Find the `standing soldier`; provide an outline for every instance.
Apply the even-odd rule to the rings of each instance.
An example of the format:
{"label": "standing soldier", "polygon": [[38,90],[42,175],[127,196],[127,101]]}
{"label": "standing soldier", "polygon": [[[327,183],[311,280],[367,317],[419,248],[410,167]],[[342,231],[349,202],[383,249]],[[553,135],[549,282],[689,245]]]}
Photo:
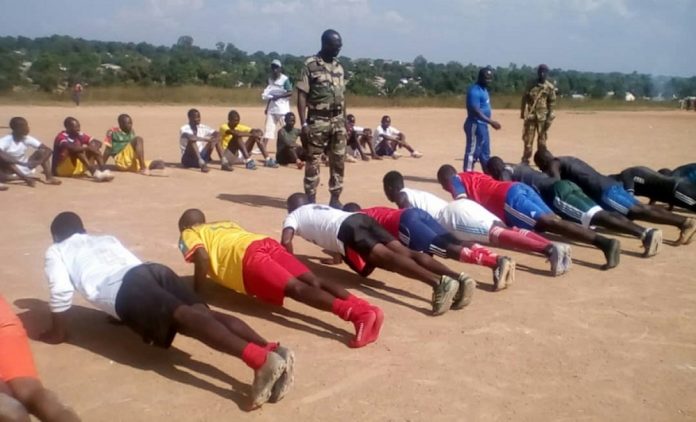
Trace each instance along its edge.
{"label": "standing soldier", "polygon": [[522,138],[524,143],[524,149],[521,163],[528,164],[533,152],[533,146],[535,135],[537,135],[538,149],[546,148],[547,132],[555,116],[553,112],[553,108],[556,100],[556,89],[553,83],[547,79],[549,69],[547,65],[543,64],[538,66],[537,73],[538,77],[528,88],[523,95],[521,103],[521,117],[524,121],[524,125]]}
{"label": "standing soldier", "polygon": [[326,149],[329,159],[330,174],[329,189],[331,195],[330,206],[340,209],[342,205],[339,200],[342,189],[347,132],[345,127],[344,72],[343,68],[336,58],[342,46],[342,40],[340,34],[334,30],[329,29],[322,34],[321,41],[322,45],[319,53],[305,60],[297,86],[298,92],[298,114],[302,125],[301,138],[306,154],[306,162],[304,182],[304,189],[311,202],[315,202],[320,170],[320,156]]}

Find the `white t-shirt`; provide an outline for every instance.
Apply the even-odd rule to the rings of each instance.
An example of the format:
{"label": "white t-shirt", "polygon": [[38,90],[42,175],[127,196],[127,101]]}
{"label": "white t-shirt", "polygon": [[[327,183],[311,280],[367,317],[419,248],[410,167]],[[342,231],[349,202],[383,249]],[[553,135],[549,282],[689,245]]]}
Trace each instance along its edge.
{"label": "white t-shirt", "polygon": [[[212,135],[215,131],[214,129],[203,124],[198,125],[197,129],[195,134],[188,123],[180,128],[180,142],[181,154],[184,155],[188,141],[183,135],[186,134],[191,135],[195,135],[199,137],[204,138]],[[209,142],[199,141],[196,144],[199,152],[203,151]]]}
{"label": "white t-shirt", "polygon": [[96,236],[85,234],[74,234],[69,238],[48,248],[45,258],[45,272],[48,279],[50,294],[50,300],[49,305],[52,312],[63,312],[71,307],[73,294],[76,289],[81,294],[91,303],[108,314],[118,318],[115,309],[115,300],[127,271],[136,266],[142,264],[140,260],[129,251],[115,238],[111,236]]}
{"label": "white t-shirt", "polygon": [[404,188],[400,191],[405,194],[411,206],[425,211],[432,217],[438,221],[443,210],[449,205],[446,201],[428,192],[406,188]]}
{"label": "white t-shirt", "polygon": [[[292,89],[289,78],[282,73],[276,81],[269,77],[267,86],[262,93],[262,99],[266,101],[271,100],[272,96],[277,95],[281,95],[291,91]],[[284,97],[269,102],[267,113],[270,114],[284,115],[290,111],[290,97]]]}
{"label": "white t-shirt", "polygon": [[[27,159],[27,154],[28,146],[38,150],[42,143],[35,138],[28,135],[22,140],[16,143],[12,134],[10,134],[0,138],[0,150],[1,150],[15,159],[22,162],[26,163]],[[16,166],[25,174],[31,174],[33,170],[23,165]]]}
{"label": "white t-shirt", "polygon": [[292,228],[297,235],[329,251],[344,255],[345,253],[343,242],[338,239],[338,233],[342,224],[350,215],[355,214],[335,209],[325,205],[312,204],[308,204],[298,208],[288,215],[283,224],[283,228]]}
{"label": "white t-shirt", "polygon": [[396,127],[390,126],[385,130],[380,124],[375,130],[373,136],[373,142],[375,146],[379,145],[383,140],[382,135],[386,135],[394,137],[401,133]]}

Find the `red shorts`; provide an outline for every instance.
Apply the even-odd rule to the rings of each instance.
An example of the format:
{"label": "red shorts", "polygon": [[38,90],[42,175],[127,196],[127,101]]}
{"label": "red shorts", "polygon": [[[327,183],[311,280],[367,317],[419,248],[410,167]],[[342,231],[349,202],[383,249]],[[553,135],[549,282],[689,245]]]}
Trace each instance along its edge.
{"label": "red shorts", "polygon": [[247,293],[269,303],[282,306],[284,301],[286,284],[292,279],[309,272],[309,269],[296,258],[285,250],[278,242],[270,238],[265,238],[251,243],[245,253],[243,261],[243,274],[244,286]]}
{"label": "red shorts", "polygon": [[33,356],[28,341],[26,332],[21,322],[12,310],[9,304],[0,295],[0,381],[7,382],[20,377],[39,378],[34,363]]}

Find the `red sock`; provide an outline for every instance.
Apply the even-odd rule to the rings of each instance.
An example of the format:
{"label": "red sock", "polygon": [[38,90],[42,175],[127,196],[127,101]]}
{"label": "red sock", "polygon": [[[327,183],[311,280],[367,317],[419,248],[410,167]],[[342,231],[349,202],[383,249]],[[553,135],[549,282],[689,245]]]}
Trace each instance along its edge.
{"label": "red sock", "polygon": [[263,348],[266,350],[272,352],[276,351],[279,346],[279,343],[277,342],[268,342],[266,346]]}
{"label": "red sock", "polygon": [[478,245],[471,248],[463,247],[458,261],[485,266],[491,268],[495,268],[497,265],[497,255],[488,249]]}
{"label": "red sock", "polygon": [[529,238],[535,239],[541,242],[550,242],[549,240],[535,232],[530,230],[522,229],[515,227],[511,229],[519,233],[520,233]]}
{"label": "red sock", "polygon": [[350,321],[353,309],[356,303],[350,296],[346,300],[338,298],[334,299],[332,306],[332,312],[340,318],[346,321]]}
{"label": "red sock", "polygon": [[491,243],[508,248],[525,250],[529,250],[540,253],[544,253],[551,243],[550,241],[539,235],[525,230],[503,228],[503,227],[496,226],[496,227],[491,228],[490,235]]}
{"label": "red sock", "polygon": [[248,343],[244,350],[243,350],[241,358],[248,366],[254,370],[258,370],[264,365],[266,361],[267,355],[269,351],[262,347],[253,343]]}

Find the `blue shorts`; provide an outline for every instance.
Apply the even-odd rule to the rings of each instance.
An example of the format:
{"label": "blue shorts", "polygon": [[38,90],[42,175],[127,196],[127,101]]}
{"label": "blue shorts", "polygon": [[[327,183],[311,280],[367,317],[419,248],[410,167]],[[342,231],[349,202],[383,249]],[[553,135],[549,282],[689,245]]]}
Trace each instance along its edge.
{"label": "blue shorts", "polygon": [[508,225],[530,230],[534,229],[539,218],[545,215],[554,213],[545,203],[541,197],[530,187],[522,183],[514,183],[507,193],[504,208],[505,218]]}
{"label": "blue shorts", "polygon": [[421,252],[431,253],[444,256],[446,244],[452,235],[433,218],[426,212],[420,209],[412,208],[408,208],[402,214],[400,218],[399,231],[399,240],[410,249]]}
{"label": "blue shorts", "polygon": [[377,146],[375,152],[378,156],[393,156],[395,152],[395,149],[393,149],[388,141],[381,141]]}
{"label": "blue shorts", "polygon": [[[199,168],[200,165],[196,156],[187,149],[186,152],[182,155],[181,159],[181,163],[183,167],[188,168]],[[207,163],[208,163],[212,160],[211,155],[211,149],[205,148],[200,154],[202,159]]]}
{"label": "blue shorts", "polygon": [[601,199],[598,204],[604,209],[618,212],[626,216],[631,208],[640,202],[635,198],[620,185],[617,184],[605,189],[602,193]]}

